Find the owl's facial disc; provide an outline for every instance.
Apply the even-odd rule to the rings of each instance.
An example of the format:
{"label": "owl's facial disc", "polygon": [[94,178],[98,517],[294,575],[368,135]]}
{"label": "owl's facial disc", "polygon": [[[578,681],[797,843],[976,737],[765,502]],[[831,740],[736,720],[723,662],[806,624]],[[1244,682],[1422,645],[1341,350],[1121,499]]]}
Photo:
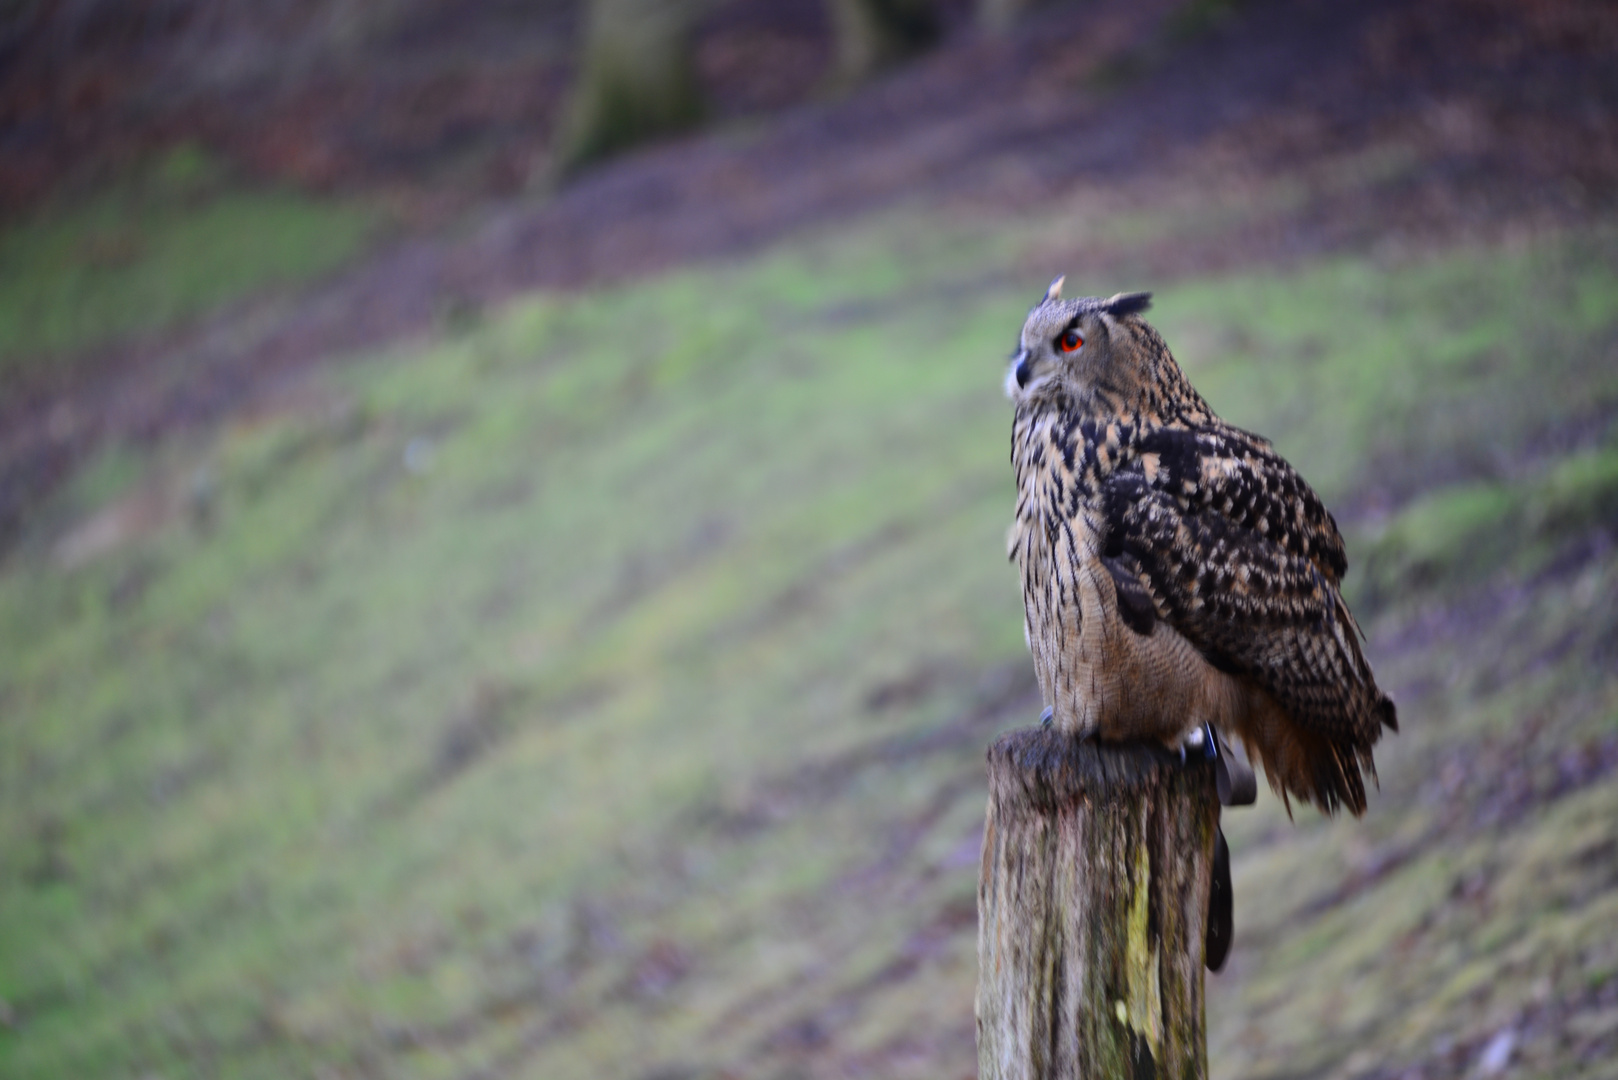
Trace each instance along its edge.
{"label": "owl's facial disc", "polygon": [[1120,330],[1129,330],[1119,322],[1145,311],[1150,305],[1150,293],[1121,293],[1105,299],[1097,297],[1060,298],[1062,279],[1058,279],[1028,313],[1003,384],[1008,397],[1019,403],[1061,391],[1082,396],[1091,393],[1100,382],[1130,381],[1130,350],[1118,348]]}
{"label": "owl's facial disc", "polygon": [[1059,381],[1071,381],[1077,366],[1085,361],[1088,355],[1086,340],[1092,330],[1085,324],[1088,311],[1083,300],[1046,300],[1035,306],[1024,326],[1017,348],[1010,357],[1004,387],[1007,397],[1015,401],[1037,396],[1048,386]]}

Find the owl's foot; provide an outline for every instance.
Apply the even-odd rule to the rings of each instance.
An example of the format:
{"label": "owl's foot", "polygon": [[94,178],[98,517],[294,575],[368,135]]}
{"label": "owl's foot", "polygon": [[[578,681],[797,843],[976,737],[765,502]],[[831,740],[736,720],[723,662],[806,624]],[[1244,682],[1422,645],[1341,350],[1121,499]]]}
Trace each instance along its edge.
{"label": "owl's foot", "polygon": [[1040,718],[1040,724],[1042,728],[1050,728],[1053,722],[1054,712],[1053,707],[1046,707],[1042,712]]}
{"label": "owl's foot", "polygon": [[1187,734],[1180,747],[1181,763],[1188,764],[1190,760],[1213,760],[1215,764],[1216,785],[1221,805],[1230,806],[1252,805],[1256,800],[1256,777],[1249,763],[1209,724],[1205,724]]}
{"label": "owl's foot", "polygon": [[1192,760],[1205,760],[1217,758],[1218,754],[1216,741],[1217,737],[1211,725],[1205,724],[1189,732],[1180,744],[1179,751],[1182,765],[1188,764]]}

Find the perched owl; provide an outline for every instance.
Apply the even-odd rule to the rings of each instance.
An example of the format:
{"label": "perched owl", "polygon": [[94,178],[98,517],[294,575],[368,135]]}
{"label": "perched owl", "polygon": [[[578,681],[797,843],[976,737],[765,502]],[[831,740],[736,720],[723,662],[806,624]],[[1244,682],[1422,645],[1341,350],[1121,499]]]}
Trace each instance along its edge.
{"label": "perched owl", "polygon": [[1342,537],[1319,497],[1266,440],[1223,422],[1194,390],[1157,332],[1141,318],[1151,294],[1063,300],[1060,277],[1027,316],[1005,385],[1016,406],[1012,450],[1019,497],[1008,550],[1022,572],[1026,633],[1048,712],[1060,728],[1106,740],[1158,740],[1176,747],[1205,725],[1245,745],[1249,756],[1261,761],[1273,788],[1332,813],[1341,805],[1360,815],[1367,805],[1362,770],[1375,774],[1371,750],[1385,728],[1396,729],[1396,707],[1377,685],[1359,644],[1361,632],[1338,590],[1347,565]]}

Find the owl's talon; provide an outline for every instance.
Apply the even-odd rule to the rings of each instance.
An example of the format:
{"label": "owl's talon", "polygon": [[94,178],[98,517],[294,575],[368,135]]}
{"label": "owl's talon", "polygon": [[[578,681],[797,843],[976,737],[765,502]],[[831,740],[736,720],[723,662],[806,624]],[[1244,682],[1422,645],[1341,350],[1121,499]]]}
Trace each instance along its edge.
{"label": "owl's talon", "polygon": [[1053,707],[1046,707],[1042,712],[1040,718],[1041,727],[1046,729],[1050,728],[1053,722],[1054,712]]}
{"label": "owl's talon", "polygon": [[1179,752],[1182,765],[1187,765],[1191,751],[1201,751],[1200,759],[1205,760],[1216,756],[1211,725],[1205,724],[1188,732],[1179,744]]}

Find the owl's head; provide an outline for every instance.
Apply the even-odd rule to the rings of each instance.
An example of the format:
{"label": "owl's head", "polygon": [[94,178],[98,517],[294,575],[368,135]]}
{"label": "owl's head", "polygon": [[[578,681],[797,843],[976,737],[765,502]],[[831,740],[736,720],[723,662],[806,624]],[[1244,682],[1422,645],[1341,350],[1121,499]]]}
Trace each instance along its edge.
{"label": "owl's head", "polygon": [[1086,297],[1063,299],[1060,293],[1065,279],[1060,276],[1052,282],[1044,297],[1031,310],[1022,329],[1017,349],[1011,355],[1005,382],[1006,395],[1018,403],[1060,388],[1082,396],[1100,386],[1128,384],[1146,373],[1133,371],[1140,357],[1139,338],[1153,332],[1136,316],[1150,307],[1151,293],[1143,292],[1117,294],[1109,298]]}

